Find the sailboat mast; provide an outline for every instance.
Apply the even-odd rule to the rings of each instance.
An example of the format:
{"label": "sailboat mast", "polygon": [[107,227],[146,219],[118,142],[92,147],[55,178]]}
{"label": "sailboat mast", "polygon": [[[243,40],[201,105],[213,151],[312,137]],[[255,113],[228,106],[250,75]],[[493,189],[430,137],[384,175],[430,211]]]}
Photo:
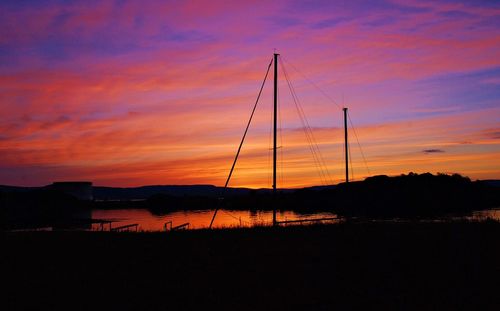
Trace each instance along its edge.
{"label": "sailboat mast", "polygon": [[344,107],[346,108],[343,108],[344,116],[344,128],[345,148],[345,178],[347,184],[349,181],[348,162],[349,161],[348,156],[348,137],[347,118],[347,112],[348,108]]}
{"label": "sailboat mast", "polygon": [[278,96],[277,92],[278,84],[278,58],[279,54],[274,53],[274,128],[273,135],[274,139],[273,140],[273,194],[274,198],[273,207],[273,226],[277,225],[276,216],[276,190],[277,186],[276,181],[277,156],[277,106]]}

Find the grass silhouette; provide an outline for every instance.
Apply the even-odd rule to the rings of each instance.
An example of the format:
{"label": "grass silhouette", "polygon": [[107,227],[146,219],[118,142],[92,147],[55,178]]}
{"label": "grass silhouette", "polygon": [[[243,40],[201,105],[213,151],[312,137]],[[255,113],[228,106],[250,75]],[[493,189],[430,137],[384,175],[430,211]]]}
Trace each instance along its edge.
{"label": "grass silhouette", "polygon": [[228,310],[312,310],[384,308],[412,310],[435,309],[499,309],[498,282],[500,275],[500,249],[497,242],[500,237],[500,224],[494,221],[476,222],[444,222],[438,223],[409,221],[404,223],[369,222],[361,223],[349,222],[333,225],[294,226],[273,228],[261,227],[242,229],[196,230],[166,233],[52,232],[2,233],[2,275],[5,286],[3,292],[7,299],[3,302],[5,310],[50,309],[78,310],[101,309],[124,310],[162,310],[173,308],[186,310],[206,308]]}

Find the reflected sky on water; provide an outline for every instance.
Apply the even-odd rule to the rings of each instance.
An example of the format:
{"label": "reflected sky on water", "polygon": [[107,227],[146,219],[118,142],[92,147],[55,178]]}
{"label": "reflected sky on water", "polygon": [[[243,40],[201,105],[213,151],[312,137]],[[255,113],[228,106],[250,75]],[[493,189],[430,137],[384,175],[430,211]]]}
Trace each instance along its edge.
{"label": "reflected sky on water", "polygon": [[[213,215],[213,210],[177,211],[162,215],[156,215],[145,209],[118,209],[114,210],[92,210],[92,220],[109,220],[113,221],[112,227],[117,227],[132,224],[139,224],[139,231],[159,231],[163,230],[166,223],[171,221],[174,227],[185,223],[189,223],[189,229],[196,229],[205,228],[209,225]],[[230,227],[247,227],[259,225],[270,225],[272,221],[272,211],[261,211],[219,210],[213,226],[217,228]],[[310,218],[327,218],[336,217],[335,213],[329,213],[299,214],[292,211],[283,211],[277,213],[278,221],[307,219]],[[100,224],[93,224],[93,230],[100,230]],[[105,225],[105,229],[110,228]]]}

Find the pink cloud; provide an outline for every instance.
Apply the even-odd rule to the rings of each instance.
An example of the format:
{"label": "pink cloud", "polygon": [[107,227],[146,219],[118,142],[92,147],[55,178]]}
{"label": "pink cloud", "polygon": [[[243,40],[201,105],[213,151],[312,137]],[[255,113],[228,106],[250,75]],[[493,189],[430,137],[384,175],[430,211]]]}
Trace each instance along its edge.
{"label": "pink cloud", "polygon": [[[303,7],[289,1],[263,2],[129,2],[119,7],[110,1],[93,6],[77,2],[58,6],[26,7],[0,13],[0,42],[18,61],[0,70],[0,161],[10,168],[38,168],[39,174],[32,182],[47,183],[56,178],[85,178],[118,185],[137,185],[143,183],[212,183],[221,184],[274,48],[326,91],[340,104],[343,92],[356,121],[362,120],[358,133],[374,166],[373,173],[399,173],[409,168],[453,170],[484,176],[499,176],[492,155],[498,154],[498,141],[487,132],[496,128],[498,110],[430,102],[429,92],[411,90],[416,82],[440,75],[468,73],[499,68],[500,34],[498,26],[481,23],[486,19],[499,17],[500,10],[459,3],[405,2],[396,7],[354,11],[346,4],[323,8]],[[328,161],[333,163],[336,181],[341,179],[341,137],[339,108],[323,97],[300,75],[287,66],[307,115],[315,128],[315,135]],[[280,71],[280,95],[285,131],[285,185],[297,186],[321,183],[316,175],[293,104]],[[233,185],[267,186],[267,174],[271,91],[268,86],[265,91]],[[421,149],[447,148],[444,154],[422,155]],[[467,17],[449,18],[442,14],[449,11],[467,12]],[[481,84],[495,84],[496,77],[481,78]],[[0,183],[21,182],[10,175]],[[358,155],[355,171],[364,170]],[[400,6],[423,9],[406,12]],[[422,114],[439,114],[439,117],[422,118]],[[472,162],[476,159],[490,159],[479,165]],[[50,50],[54,45],[61,55]],[[444,94],[439,100],[448,101]]]}

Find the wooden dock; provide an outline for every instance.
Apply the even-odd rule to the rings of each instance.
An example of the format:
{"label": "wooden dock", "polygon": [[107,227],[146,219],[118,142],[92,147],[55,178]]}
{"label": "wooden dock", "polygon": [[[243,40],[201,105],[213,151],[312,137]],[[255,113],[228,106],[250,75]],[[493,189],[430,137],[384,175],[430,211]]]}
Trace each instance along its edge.
{"label": "wooden dock", "polygon": [[167,221],[166,223],[165,221],[164,227],[163,225],[164,231],[169,231],[184,230],[189,229],[190,223],[188,222],[181,224],[182,225],[173,226],[173,222],[171,221]]}
{"label": "wooden dock", "polygon": [[329,217],[325,218],[317,218],[305,219],[293,220],[277,221],[276,224],[295,224],[300,224],[309,222],[313,222],[332,221],[341,220],[341,218],[337,217]]}
{"label": "wooden dock", "polygon": [[135,228],[135,232],[139,231],[138,230],[138,224],[128,224],[130,225],[125,225],[113,228],[112,227],[111,231],[121,232],[119,231],[130,231],[131,228]]}

